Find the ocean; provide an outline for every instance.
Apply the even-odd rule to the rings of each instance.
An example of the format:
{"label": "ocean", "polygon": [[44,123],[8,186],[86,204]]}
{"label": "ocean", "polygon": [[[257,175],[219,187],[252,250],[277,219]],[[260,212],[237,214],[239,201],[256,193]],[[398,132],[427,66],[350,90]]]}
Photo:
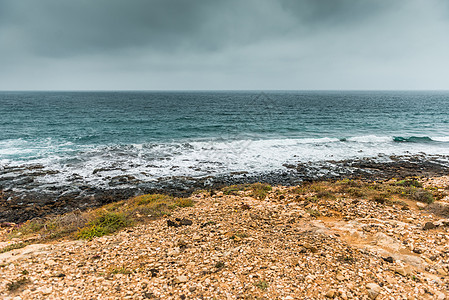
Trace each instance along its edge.
{"label": "ocean", "polygon": [[285,169],[290,165],[368,158],[387,161],[394,155],[442,156],[441,163],[446,163],[444,156],[449,155],[449,92],[403,91],[200,91],[171,92],[140,91],[99,92],[0,92],[0,190],[37,190],[60,186],[92,186],[110,188],[125,187],[137,182],[151,183],[176,177],[200,178],[234,174],[257,174]]}

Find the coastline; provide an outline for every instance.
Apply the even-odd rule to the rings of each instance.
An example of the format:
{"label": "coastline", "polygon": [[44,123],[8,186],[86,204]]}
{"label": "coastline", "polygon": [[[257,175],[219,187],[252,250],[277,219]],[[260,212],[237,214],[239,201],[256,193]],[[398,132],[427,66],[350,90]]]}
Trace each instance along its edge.
{"label": "coastline", "polygon": [[182,197],[186,197],[198,190],[211,190],[237,184],[249,184],[259,182],[267,183],[273,185],[293,186],[307,182],[346,179],[359,179],[367,181],[380,181],[395,178],[420,177],[426,178],[445,175],[449,174],[449,156],[424,155],[395,156],[336,161],[311,162],[293,165],[284,165],[284,169],[268,172],[251,174],[245,171],[225,175],[215,176],[195,177],[181,176],[161,178],[157,181],[145,182],[139,181],[132,177],[124,175],[110,180],[108,188],[74,182],[68,184],[56,186],[45,186],[37,184],[35,179],[59,171],[55,170],[46,170],[39,166],[25,166],[14,168],[3,168],[0,173],[0,222],[8,222],[19,223],[35,218],[42,218],[49,215],[62,214],[73,211],[99,207],[106,204],[127,199],[140,194],[159,193]]}
{"label": "coastline", "polygon": [[[85,298],[176,299],[230,298],[289,299],[305,298],[318,299],[348,299],[355,298],[382,299],[394,298],[419,299],[447,299],[449,284],[449,175],[428,178],[400,180],[396,179],[380,181],[349,179],[312,182],[296,186],[277,186],[260,191],[249,185],[229,186],[217,190],[197,192],[189,197],[195,204],[190,207],[177,207],[170,213],[155,220],[121,230],[114,234],[85,240],[64,239],[46,244],[38,240],[25,247],[0,254],[0,265],[2,272],[0,295],[7,299],[19,296],[23,299],[52,298],[67,299],[77,297]],[[123,209],[129,206],[128,201],[117,205]],[[22,239],[16,237],[15,244]]]}

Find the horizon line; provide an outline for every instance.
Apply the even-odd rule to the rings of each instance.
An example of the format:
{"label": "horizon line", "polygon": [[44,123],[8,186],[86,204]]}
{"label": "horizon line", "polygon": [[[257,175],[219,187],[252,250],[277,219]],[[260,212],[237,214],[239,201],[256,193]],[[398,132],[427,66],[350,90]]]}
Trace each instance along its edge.
{"label": "horizon line", "polygon": [[351,91],[356,92],[445,92],[449,91],[449,89],[53,89],[55,90],[47,89],[26,89],[22,90],[0,90],[0,92],[347,92]]}

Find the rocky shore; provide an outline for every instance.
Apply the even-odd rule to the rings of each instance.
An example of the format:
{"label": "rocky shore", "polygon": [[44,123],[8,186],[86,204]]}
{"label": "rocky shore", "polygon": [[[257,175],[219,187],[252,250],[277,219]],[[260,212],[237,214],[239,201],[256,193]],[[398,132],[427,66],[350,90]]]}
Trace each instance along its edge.
{"label": "rocky shore", "polygon": [[121,176],[103,179],[107,186],[98,186],[85,182],[83,178],[76,174],[71,177],[68,183],[44,183],[38,180],[56,174],[58,170],[47,170],[41,165],[13,167],[0,167],[0,222],[10,222],[19,223],[30,219],[43,217],[53,214],[60,214],[80,209],[82,210],[93,207],[98,207],[108,203],[126,199],[139,194],[156,193],[161,193],[179,196],[188,196],[196,190],[201,189],[211,190],[235,184],[263,182],[275,185],[293,186],[305,182],[346,178],[370,180],[383,180],[393,178],[405,178],[411,176],[422,176],[426,177],[441,176],[449,173],[449,158],[444,156],[413,155],[415,156],[394,156],[355,160],[314,162],[291,165],[285,165],[283,170],[257,174],[249,174],[245,172],[240,172],[223,176],[208,176],[199,178],[187,177],[175,177],[161,178],[157,181],[147,182],[142,182],[131,176]]}
{"label": "rocky shore", "polygon": [[[86,240],[66,240],[44,244],[34,244],[0,254],[0,296],[4,299],[441,299],[449,299],[449,176],[439,176],[408,181],[388,181],[380,182],[349,180],[318,182],[296,186],[275,186],[265,195],[255,195],[243,186],[228,187],[218,190],[201,192],[189,196],[195,203],[193,207],[177,208],[171,215],[107,236]],[[439,196],[426,202],[425,191]],[[8,241],[4,240],[3,245],[21,240]]]}

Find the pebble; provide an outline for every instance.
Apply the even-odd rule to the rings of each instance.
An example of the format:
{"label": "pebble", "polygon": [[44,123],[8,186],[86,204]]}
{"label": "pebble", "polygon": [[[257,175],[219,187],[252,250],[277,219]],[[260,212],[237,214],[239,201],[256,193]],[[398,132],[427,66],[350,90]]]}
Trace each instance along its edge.
{"label": "pebble", "polygon": [[[421,210],[411,205],[409,210],[397,209],[385,204],[379,205],[363,198],[339,197],[335,199],[322,199],[304,205],[305,200],[298,200],[293,187],[275,187],[263,202],[245,195],[225,195],[221,193],[211,196],[204,193],[194,197],[196,206],[176,209],[169,218],[162,218],[117,234],[87,241],[69,241],[53,242],[46,249],[24,254],[22,249],[14,250],[15,256],[7,252],[0,255],[0,299],[16,297],[23,299],[141,299],[145,297],[159,299],[225,299],[232,295],[261,299],[367,299],[406,299],[410,296],[420,299],[447,299],[445,287],[449,284],[445,262],[449,261],[449,227],[435,214],[430,215],[426,208]],[[7,292],[6,284],[23,277],[30,279],[25,287],[13,295]],[[439,225],[431,230],[422,230],[427,221]],[[320,217],[307,216],[310,209],[320,212]],[[241,206],[246,203],[250,209]]]}

